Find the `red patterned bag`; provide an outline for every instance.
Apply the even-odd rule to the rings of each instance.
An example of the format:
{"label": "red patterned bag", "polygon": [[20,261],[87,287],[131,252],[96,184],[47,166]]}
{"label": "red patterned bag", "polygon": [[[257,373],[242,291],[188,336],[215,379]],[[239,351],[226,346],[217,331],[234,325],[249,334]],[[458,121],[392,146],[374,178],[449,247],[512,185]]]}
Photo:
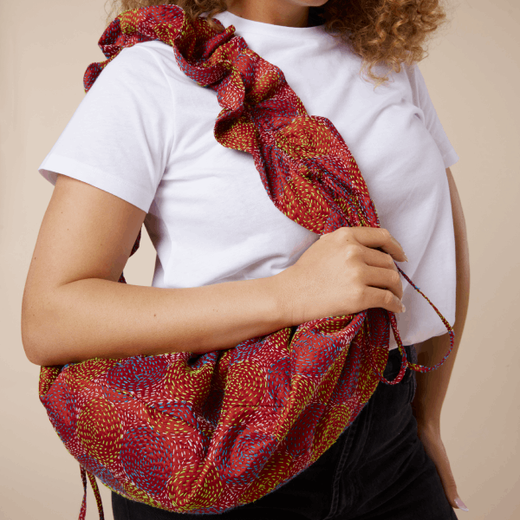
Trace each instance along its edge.
{"label": "red patterned bag", "polygon": [[[372,309],[355,315],[324,318],[243,342],[232,349],[195,356],[187,352],[116,359],[94,359],[61,367],[45,367],[41,370],[39,395],[52,423],[68,450],[80,462],[86,490],[85,470],[96,492],[95,476],[116,493],[167,511],[202,513],[216,513],[260,499],[311,465],[330,447],[359,414],[381,380],[392,385],[400,381],[407,367],[423,372],[431,369],[409,363],[399,338],[394,315],[381,309]],[[215,90],[222,110],[215,124],[215,138],[224,146],[251,154],[269,196],[278,209],[301,226],[323,235],[343,226],[379,226],[377,215],[364,181],[346,144],[328,119],[308,115],[300,100],[287,84],[281,71],[254,53],[232,28],[218,31],[201,18],[189,23],[179,6],[161,5],[123,13],[109,26],[99,42],[108,61],[88,67],[85,77],[85,90],[89,89],[105,65],[123,49],[142,41],[159,40],[171,46],[182,71],[200,85]],[[387,360],[390,328],[395,335],[402,357],[402,367],[397,379],[389,383],[382,376]],[[79,518],[85,518],[85,498]],[[441,317],[453,338],[451,326]]]}

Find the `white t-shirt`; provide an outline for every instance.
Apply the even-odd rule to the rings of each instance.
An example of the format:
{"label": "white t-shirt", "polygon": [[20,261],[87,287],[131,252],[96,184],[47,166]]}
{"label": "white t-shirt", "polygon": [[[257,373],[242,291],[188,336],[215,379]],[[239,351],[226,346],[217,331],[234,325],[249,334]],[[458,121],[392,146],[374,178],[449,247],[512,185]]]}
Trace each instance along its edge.
{"label": "white t-shirt", "polygon": [[[153,282],[155,287],[180,288],[272,276],[292,265],[319,236],[293,222],[276,209],[266,193],[250,155],[222,147],[213,137],[213,125],[220,111],[215,92],[198,86],[179,69],[172,48],[160,42],[145,42],[124,50],[104,69],[39,169],[53,183],[57,173],[73,177],[117,196],[147,212],[145,225],[158,254]],[[361,59],[321,27],[299,28],[277,26],[246,20],[225,11],[216,17],[227,27],[232,23],[254,51],[280,68],[310,114],[327,117],[333,122],[356,158],[376,206],[382,223],[402,245],[410,261],[402,266],[413,281],[431,298],[451,324],[454,320],[455,300],[455,254],[450,198],[445,170],[458,159],[440,124],[418,67],[404,68],[400,74],[392,74],[390,83],[376,88],[360,76]],[[445,332],[445,328],[430,306],[405,283],[403,302],[408,310],[397,318],[404,344],[415,343]]]}

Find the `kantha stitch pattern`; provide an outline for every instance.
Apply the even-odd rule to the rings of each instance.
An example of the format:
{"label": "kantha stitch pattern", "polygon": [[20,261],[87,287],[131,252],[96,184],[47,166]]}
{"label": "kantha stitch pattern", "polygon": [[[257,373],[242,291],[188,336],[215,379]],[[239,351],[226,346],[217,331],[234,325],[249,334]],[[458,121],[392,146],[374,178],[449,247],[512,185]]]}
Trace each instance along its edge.
{"label": "kantha stitch pattern", "polygon": [[[116,359],[95,359],[59,367],[42,367],[39,394],[53,425],[70,453],[78,460],[95,486],[94,475],[116,493],[152,506],[176,512],[217,513],[256,500],[280,486],[315,462],[355,419],[382,380],[390,385],[401,381],[407,367],[423,372],[433,369],[409,363],[399,337],[394,314],[381,309],[371,309],[355,315],[324,318],[248,340],[231,349],[197,356],[187,352]],[[214,90],[222,109],[215,123],[215,139],[224,146],[251,154],[266,191],[277,208],[294,221],[317,234],[325,234],[344,226],[379,226],[377,214],[358,166],[340,134],[327,118],[308,115],[301,101],[287,84],[282,71],[253,52],[232,27],[215,30],[203,18],[190,22],[178,6],[164,5],[124,12],[109,26],[99,42],[107,61],[90,65],[83,79],[87,92],[106,65],[124,48],[145,41],[159,40],[171,46],[181,70],[199,85]],[[387,361],[390,329],[394,332],[402,357],[401,371],[393,382],[385,381],[382,375]],[[451,326],[441,317],[451,335]],[[80,517],[85,515],[85,500]]]}

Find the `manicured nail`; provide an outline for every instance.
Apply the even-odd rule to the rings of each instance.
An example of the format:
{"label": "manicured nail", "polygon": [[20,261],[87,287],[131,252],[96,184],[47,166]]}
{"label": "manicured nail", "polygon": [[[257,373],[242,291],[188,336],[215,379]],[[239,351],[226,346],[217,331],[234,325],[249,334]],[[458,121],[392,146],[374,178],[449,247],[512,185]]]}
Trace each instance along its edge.
{"label": "manicured nail", "polygon": [[469,510],[462,500],[458,497],[455,500],[455,504],[456,504],[458,508],[464,511],[468,512]]}
{"label": "manicured nail", "polygon": [[408,262],[409,260],[406,254],[403,252],[403,255],[405,259],[405,262]]}
{"label": "manicured nail", "polygon": [[404,304],[402,302],[401,305],[401,312],[405,312],[406,310],[406,308]]}

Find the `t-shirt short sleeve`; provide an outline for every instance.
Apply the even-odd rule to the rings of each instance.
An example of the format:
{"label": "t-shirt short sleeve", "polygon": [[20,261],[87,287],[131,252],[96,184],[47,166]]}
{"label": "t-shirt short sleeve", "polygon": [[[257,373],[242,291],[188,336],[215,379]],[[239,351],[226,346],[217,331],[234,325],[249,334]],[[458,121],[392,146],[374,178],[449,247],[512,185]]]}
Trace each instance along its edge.
{"label": "t-shirt short sleeve", "polygon": [[414,102],[423,112],[425,125],[436,143],[442,155],[445,167],[448,168],[457,162],[459,158],[447,136],[437,114],[428,92],[424,78],[418,66],[416,65],[408,69]]}
{"label": "t-shirt short sleeve", "polygon": [[124,50],[111,62],[104,69],[81,103],[63,132],[39,168],[40,173],[54,185],[58,173],[84,182],[110,193],[148,212],[168,161],[173,135],[173,105],[170,88],[159,61],[142,43]]}

